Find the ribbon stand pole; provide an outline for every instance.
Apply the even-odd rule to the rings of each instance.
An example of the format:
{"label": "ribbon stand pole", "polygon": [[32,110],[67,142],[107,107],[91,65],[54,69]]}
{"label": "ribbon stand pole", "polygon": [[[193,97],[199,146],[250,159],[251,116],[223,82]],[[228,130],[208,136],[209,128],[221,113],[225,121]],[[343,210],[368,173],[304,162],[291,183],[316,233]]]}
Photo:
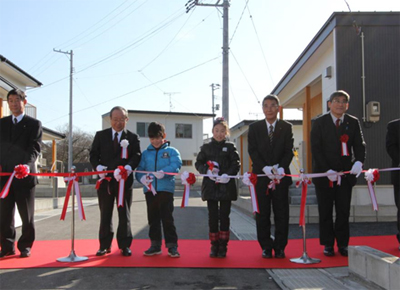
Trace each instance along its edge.
{"label": "ribbon stand pole", "polygon": [[[305,264],[312,264],[319,263],[322,261],[319,259],[317,259],[309,257],[307,253],[306,246],[306,223],[304,218],[304,221],[301,226],[302,226],[303,240],[303,254],[301,257],[297,258],[290,259],[290,261],[294,263]],[[307,188],[307,184],[302,184],[302,200],[303,198],[305,203],[306,202],[307,192],[305,189],[303,192],[303,187],[304,185],[306,189]],[[302,168],[300,171],[301,175],[305,172]],[[303,182],[305,182],[304,179]],[[305,207],[304,210],[305,212]]]}
{"label": "ribbon stand pole", "polygon": [[[69,256],[57,259],[58,262],[77,262],[84,261],[88,259],[88,257],[81,257],[76,255],[75,252],[74,248],[75,230],[75,206],[74,197],[75,193],[74,191],[74,187],[73,185],[71,189],[72,207],[71,230],[71,251],[69,255]],[[75,172],[75,166],[71,167],[71,172],[73,176]]]}
{"label": "ribbon stand pole", "polygon": [[303,254],[301,257],[297,258],[290,259],[290,261],[294,263],[305,264],[312,264],[319,263],[322,261],[319,259],[317,259],[309,257],[307,253],[306,246],[306,226],[304,225],[302,226],[303,238]]}

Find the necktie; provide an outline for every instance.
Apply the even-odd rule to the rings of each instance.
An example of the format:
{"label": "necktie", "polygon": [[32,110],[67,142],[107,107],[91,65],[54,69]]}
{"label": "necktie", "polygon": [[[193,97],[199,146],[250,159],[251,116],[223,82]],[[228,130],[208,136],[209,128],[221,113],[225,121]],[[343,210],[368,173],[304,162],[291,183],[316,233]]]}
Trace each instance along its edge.
{"label": "necktie", "polygon": [[271,124],[269,127],[269,135],[268,136],[270,140],[270,144],[272,145],[273,137],[273,127]]}
{"label": "necktie", "polygon": [[14,124],[15,126],[18,122],[17,118],[14,118]]}
{"label": "necktie", "polygon": [[114,147],[114,151],[117,152],[118,150],[119,143],[118,140],[118,134],[119,133],[115,132],[113,141]]}
{"label": "necktie", "polygon": [[336,128],[338,131],[341,121],[340,119],[336,119]]}

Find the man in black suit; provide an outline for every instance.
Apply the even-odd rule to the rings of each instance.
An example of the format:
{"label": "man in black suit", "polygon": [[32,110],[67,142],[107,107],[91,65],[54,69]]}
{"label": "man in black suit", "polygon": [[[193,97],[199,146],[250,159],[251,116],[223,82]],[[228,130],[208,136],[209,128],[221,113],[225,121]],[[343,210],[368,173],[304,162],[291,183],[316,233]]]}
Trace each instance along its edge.
{"label": "man in black suit", "polygon": [[[128,177],[125,182],[125,186],[123,206],[117,207],[119,220],[117,232],[117,238],[118,246],[123,256],[130,256],[131,252],[130,248],[132,241],[132,236],[130,220],[130,210],[132,198],[133,175],[131,171],[138,167],[141,157],[139,136],[125,129],[128,119],[128,112],[123,108],[118,106],[113,108],[110,112],[110,116],[111,128],[96,132],[90,153],[90,161],[95,171],[114,170],[114,174],[100,174],[101,182],[97,191],[100,211],[100,222],[99,237],[100,247],[96,254],[99,257],[111,252],[111,246],[114,233],[112,221],[112,217],[115,201],[118,200],[119,187],[119,183],[114,177],[119,174],[115,171],[118,166],[123,166],[128,172]],[[128,145],[125,150],[122,146],[128,142]]]}
{"label": "man in black suit", "polygon": [[[24,91],[12,89],[7,95],[7,102],[12,115],[0,119],[0,171],[12,173],[16,165],[23,165],[27,174],[28,172],[36,173],[36,167],[35,162],[41,150],[40,146],[42,135],[42,129],[41,122],[25,114],[26,97]],[[30,256],[32,246],[35,238],[34,215],[34,206],[35,186],[38,182],[37,177],[29,175],[24,178],[14,178],[11,184],[8,196],[0,200],[0,239],[1,247],[0,258],[15,254],[15,243],[16,233],[14,224],[15,206],[16,203],[22,222],[22,234],[17,243],[17,247],[20,252],[20,257],[24,258]],[[0,184],[2,190],[6,184],[9,176],[2,176]]]}
{"label": "man in black suit", "polygon": [[[359,121],[356,117],[346,114],[349,104],[350,96],[344,91],[339,90],[333,93],[330,97],[328,104],[330,112],[316,119],[312,125],[311,136],[311,146],[313,170],[314,173],[329,173],[328,177],[313,178],[313,182],[315,186],[318,204],[319,218],[320,244],[325,246],[324,253],[327,256],[335,256],[334,247],[335,239],[340,253],[343,257],[348,255],[348,246],[350,234],[349,229],[349,224],[350,208],[352,188],[357,182],[357,178],[361,173],[366,154],[364,141]],[[344,175],[340,177],[335,173],[344,171],[350,171],[350,175]],[[333,207],[335,207],[336,217],[335,223],[333,220]]]}
{"label": "man in black suit", "polygon": [[[275,95],[268,95],[263,100],[262,106],[265,118],[250,125],[248,136],[248,152],[252,161],[253,173],[258,174],[267,174],[268,177],[259,177],[256,186],[256,193],[259,206],[259,213],[256,213],[256,221],[258,241],[262,249],[262,256],[265,258],[272,258],[272,249],[274,249],[276,258],[285,258],[284,251],[288,241],[289,217],[289,187],[292,183],[292,179],[288,176],[284,177],[284,174],[290,174],[289,166],[293,157],[293,143],[292,124],[277,118],[280,104],[279,98]],[[271,204],[274,213],[275,231],[275,239],[271,239],[271,223],[270,219],[271,211]],[[279,184],[275,184],[275,190],[268,189],[268,186],[273,179],[279,180]]]}
{"label": "man in black suit", "polygon": [[[396,119],[388,123],[387,127],[386,144],[386,148],[387,152],[391,158],[393,167],[400,167],[400,119]],[[397,209],[397,239],[400,244],[400,171],[391,171],[391,180],[394,187],[394,196],[395,202]],[[400,245],[399,249],[400,251]]]}

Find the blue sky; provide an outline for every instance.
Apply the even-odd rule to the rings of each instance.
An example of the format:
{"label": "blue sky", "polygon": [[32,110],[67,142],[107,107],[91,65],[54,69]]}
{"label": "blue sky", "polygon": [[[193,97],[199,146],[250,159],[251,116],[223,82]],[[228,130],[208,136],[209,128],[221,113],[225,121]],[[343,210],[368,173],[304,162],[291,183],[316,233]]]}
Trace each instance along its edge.
{"label": "blue sky", "polygon": [[[211,113],[212,101],[210,84],[215,83],[222,84],[222,11],[212,7],[198,7],[185,14],[185,0],[0,0],[0,8],[4,15],[0,19],[0,53],[44,84],[41,88],[27,91],[28,101],[37,107],[38,117],[47,128],[54,129],[68,123],[69,101],[69,57],[52,50],[74,51],[74,56],[73,125],[85,131],[94,132],[101,129],[101,115],[107,113],[114,105],[120,105],[130,110],[146,110],[201,113]],[[271,91],[333,12],[338,11],[350,11],[345,1],[299,0],[231,0],[229,12],[230,58],[230,127],[245,119],[259,119],[263,117],[259,101]],[[400,11],[400,1],[388,0],[375,1],[346,0],[352,11]],[[221,104],[223,91],[215,90],[216,103]],[[292,113],[291,117],[298,118],[300,114]],[[203,0],[203,4],[217,1]],[[221,110],[216,112],[218,116],[222,114]]]}

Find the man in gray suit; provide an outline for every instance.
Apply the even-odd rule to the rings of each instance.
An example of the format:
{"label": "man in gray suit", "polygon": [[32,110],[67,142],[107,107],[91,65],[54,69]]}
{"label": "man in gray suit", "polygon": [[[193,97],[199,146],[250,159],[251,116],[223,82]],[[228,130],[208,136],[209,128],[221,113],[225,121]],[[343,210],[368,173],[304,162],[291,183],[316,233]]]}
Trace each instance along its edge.
{"label": "man in gray suit", "polygon": [[[335,240],[340,254],[343,256],[348,256],[348,245],[350,236],[349,223],[350,209],[352,188],[357,182],[357,178],[361,173],[366,153],[365,144],[361,130],[360,124],[357,118],[346,113],[349,106],[350,96],[344,91],[340,90],[333,93],[330,97],[328,104],[330,112],[321,116],[314,121],[311,132],[312,169],[314,173],[331,173],[327,177],[315,178],[312,180],[315,186],[318,204],[320,237],[320,244],[324,246],[324,256],[335,256],[334,248]],[[350,171],[350,174],[343,175],[339,185],[337,173],[342,171]],[[335,221],[333,221],[333,207],[335,207],[336,217]]]}

